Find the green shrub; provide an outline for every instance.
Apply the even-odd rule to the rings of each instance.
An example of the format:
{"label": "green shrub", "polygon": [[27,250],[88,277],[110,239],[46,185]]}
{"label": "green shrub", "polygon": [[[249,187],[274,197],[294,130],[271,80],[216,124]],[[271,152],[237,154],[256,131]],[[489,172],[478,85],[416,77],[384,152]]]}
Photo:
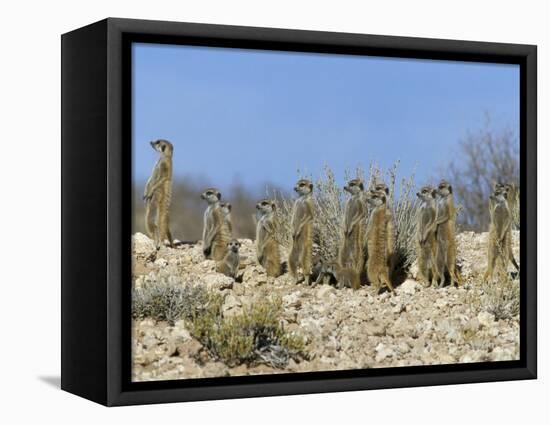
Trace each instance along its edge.
{"label": "green shrub", "polygon": [[215,357],[230,366],[234,366],[245,363],[250,364],[264,363],[274,367],[281,368],[286,366],[291,358],[298,361],[302,358],[306,358],[304,338],[294,334],[287,333],[280,322],[281,304],[279,300],[273,301],[268,300],[244,309],[242,313],[226,318],[222,315],[210,311],[205,314],[198,315],[189,322],[190,333],[201,342],[210,352]]}
{"label": "green shrub", "polygon": [[159,278],[157,281],[150,282],[133,290],[132,316],[136,319],[151,318],[158,321],[166,321],[172,324],[179,320],[184,320],[192,336],[204,345],[213,357],[231,366],[242,364],[258,364],[263,363],[278,368],[284,368],[291,358],[298,361],[302,358],[307,358],[304,339],[298,335],[286,332],[280,321],[282,306],[280,299],[263,301],[243,310],[243,312],[226,318],[222,312],[223,299],[221,295],[208,290],[202,286]]}

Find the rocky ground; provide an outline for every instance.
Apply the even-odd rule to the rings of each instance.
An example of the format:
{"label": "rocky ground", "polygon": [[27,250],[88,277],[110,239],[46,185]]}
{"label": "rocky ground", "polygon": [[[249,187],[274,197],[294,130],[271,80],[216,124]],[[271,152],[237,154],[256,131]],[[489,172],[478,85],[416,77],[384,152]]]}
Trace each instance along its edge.
{"label": "rocky ground", "polygon": [[[212,377],[269,373],[297,372],[511,360],[519,359],[519,316],[497,320],[478,299],[483,292],[479,280],[486,266],[486,233],[478,234],[467,232],[458,235],[458,262],[466,282],[462,287],[426,288],[414,280],[415,274],[413,265],[409,278],[396,288],[396,296],[385,292],[377,294],[368,286],[356,291],[325,285],[314,287],[293,284],[287,274],[276,279],[268,278],[254,260],[254,246],[251,240],[242,240],[243,276],[242,284],[215,272],[215,262],[203,259],[200,243],[176,248],[163,248],[156,254],[152,241],[140,233],[133,235],[134,284],[137,288],[162,278],[201,284],[225,296],[223,308],[224,316],[239,313],[243,308],[272,295],[280,296],[284,306],[282,320],[286,330],[303,335],[310,359],[297,362],[291,360],[285,369],[275,369],[265,365],[230,367],[211,358],[206,348],[191,336],[182,319],[173,325],[148,319],[133,321],[133,379],[139,381]],[[515,254],[518,258],[519,234],[513,234]]]}

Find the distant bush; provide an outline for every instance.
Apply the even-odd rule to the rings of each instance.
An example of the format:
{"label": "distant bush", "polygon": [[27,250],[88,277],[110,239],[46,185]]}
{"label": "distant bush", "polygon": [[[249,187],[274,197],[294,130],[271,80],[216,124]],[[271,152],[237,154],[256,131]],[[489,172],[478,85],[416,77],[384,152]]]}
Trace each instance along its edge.
{"label": "distant bush", "polygon": [[[492,192],[494,182],[510,183],[519,188],[519,141],[517,135],[510,130],[495,131],[491,128],[489,116],[487,117],[485,126],[476,132],[469,132],[460,142],[458,150],[442,173],[453,186],[457,203],[463,208],[457,222],[464,230],[487,231],[490,223],[488,204],[489,196]],[[510,201],[515,228],[519,230],[519,198]]]}
{"label": "distant bush", "polygon": [[298,361],[302,358],[307,358],[304,339],[298,335],[286,332],[280,321],[282,305],[280,300],[267,300],[244,309],[242,313],[227,317],[222,314],[223,297],[198,285],[162,280],[150,283],[133,291],[133,317],[141,319],[149,317],[158,321],[167,321],[171,324],[179,320],[184,320],[192,336],[204,345],[214,358],[223,362],[229,366],[235,366],[241,364],[258,364],[263,363],[278,368],[284,368],[291,358]]}

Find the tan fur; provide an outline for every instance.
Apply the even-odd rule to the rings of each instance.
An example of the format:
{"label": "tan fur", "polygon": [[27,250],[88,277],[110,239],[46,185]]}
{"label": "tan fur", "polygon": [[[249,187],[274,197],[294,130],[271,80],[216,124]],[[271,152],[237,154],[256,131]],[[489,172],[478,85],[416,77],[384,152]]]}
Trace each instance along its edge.
{"label": "tan fur", "polygon": [[355,179],[348,182],[344,189],[351,194],[345,205],[341,243],[339,251],[338,262],[341,270],[349,268],[360,272],[364,265],[364,259],[363,250],[365,235],[366,210],[363,198],[363,184],[359,179]]}
{"label": "tan fur", "polygon": [[436,228],[436,221],[437,213],[435,195],[435,189],[429,186],[425,186],[416,194],[420,201],[420,205],[417,216],[417,254],[418,280],[426,286],[431,284],[436,285],[439,279],[439,273],[436,265],[437,253]]}
{"label": "tan fur", "polygon": [[172,165],[173,147],[171,143],[165,140],[158,140],[151,142],[151,146],[161,155],[154,167],[152,173],[145,186],[143,198],[146,204],[145,215],[146,230],[150,238],[154,239],[156,248],[158,249],[166,240],[171,247],[173,242],[169,227],[169,209],[171,201],[172,183]]}
{"label": "tan fur", "polygon": [[333,264],[332,272],[335,278],[338,283],[338,288],[351,288],[355,290],[360,289],[360,282],[359,271],[352,268],[341,267],[338,263]]}
{"label": "tan fur", "polygon": [[256,207],[258,214],[256,229],[256,248],[258,263],[265,269],[268,276],[277,277],[281,275],[281,261],[280,248],[275,236],[278,231],[277,223],[275,215],[275,211],[276,207],[274,202],[266,199],[257,203]]}
{"label": "tan fur", "polygon": [[298,181],[294,189],[299,195],[294,204],[292,219],[292,245],[289,256],[288,263],[291,275],[294,277],[296,282],[298,282],[298,267],[301,267],[304,275],[305,283],[309,284],[312,267],[312,245],[314,209],[312,197],[313,184],[308,180],[303,179]]}
{"label": "tan fur", "polygon": [[384,285],[393,293],[395,292],[389,276],[387,253],[386,222],[386,196],[378,191],[370,195],[368,199],[369,205],[372,209],[367,230],[367,246],[369,255],[367,261],[367,271],[368,279],[378,292],[381,286]]}
{"label": "tan fur", "polygon": [[[393,276],[396,264],[397,256],[395,250],[395,242],[396,236],[394,220],[392,210],[386,201],[386,233],[387,245],[386,243],[387,250],[388,266],[390,278],[391,280]],[[389,198],[389,188],[384,182],[380,182],[374,185],[374,191],[381,191],[385,193],[387,201]]]}
{"label": "tan fur", "polygon": [[200,197],[209,203],[204,215],[203,238],[203,251],[205,258],[212,259],[216,261],[222,261],[227,252],[227,245],[231,238],[225,219],[224,214],[219,204],[222,195],[214,188],[209,188]]}
{"label": "tan fur", "polygon": [[438,186],[437,195],[437,216],[436,221],[437,256],[436,264],[440,281],[440,286],[444,286],[445,274],[446,269],[451,277],[451,285],[458,285],[462,284],[462,280],[457,270],[456,263],[456,212],[452,192],[452,186],[445,181],[441,181]]}
{"label": "tan fur", "polygon": [[224,225],[226,226],[226,230],[228,234],[232,236],[233,234],[232,218],[231,217],[232,205],[228,202],[220,202],[220,206],[224,219]]}
{"label": "tan fur", "polygon": [[489,232],[487,249],[488,257],[488,262],[487,269],[484,275],[484,281],[488,281],[492,279],[495,268],[498,261],[505,273],[510,260],[519,272],[519,267],[513,255],[512,249],[511,236],[512,215],[510,209],[508,201],[509,191],[502,189],[497,189],[490,199],[490,209],[491,222]]}
{"label": "tan fur", "polygon": [[216,269],[218,272],[230,277],[235,278],[237,277],[238,269],[239,271],[240,259],[239,250],[241,245],[239,241],[233,238],[227,245],[226,253],[223,260],[217,262]]}

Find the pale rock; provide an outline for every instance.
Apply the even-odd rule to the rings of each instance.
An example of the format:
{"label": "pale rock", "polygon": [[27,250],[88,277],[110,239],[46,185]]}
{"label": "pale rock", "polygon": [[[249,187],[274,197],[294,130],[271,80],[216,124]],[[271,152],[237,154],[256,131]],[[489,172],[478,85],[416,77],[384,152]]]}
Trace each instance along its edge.
{"label": "pale rock", "polygon": [[316,291],[315,295],[318,299],[322,299],[326,298],[330,296],[335,296],[336,292],[336,290],[333,286],[327,285],[323,285]]}
{"label": "pale rock", "polygon": [[154,261],[154,265],[160,268],[164,268],[168,265],[168,261],[166,259],[162,258],[159,258]]}
{"label": "pale rock", "polygon": [[209,290],[220,290],[231,289],[234,283],[234,279],[219,273],[214,273],[212,274],[208,274],[202,277],[202,280]]}
{"label": "pale rock", "polygon": [[477,317],[478,320],[481,325],[487,327],[493,326],[497,323],[495,321],[495,317],[493,314],[483,311],[485,312],[480,312]]}
{"label": "pale rock", "polygon": [[415,281],[411,279],[409,279],[404,282],[398,287],[398,291],[408,295],[413,295],[417,292],[416,291],[420,289],[420,285]]}

